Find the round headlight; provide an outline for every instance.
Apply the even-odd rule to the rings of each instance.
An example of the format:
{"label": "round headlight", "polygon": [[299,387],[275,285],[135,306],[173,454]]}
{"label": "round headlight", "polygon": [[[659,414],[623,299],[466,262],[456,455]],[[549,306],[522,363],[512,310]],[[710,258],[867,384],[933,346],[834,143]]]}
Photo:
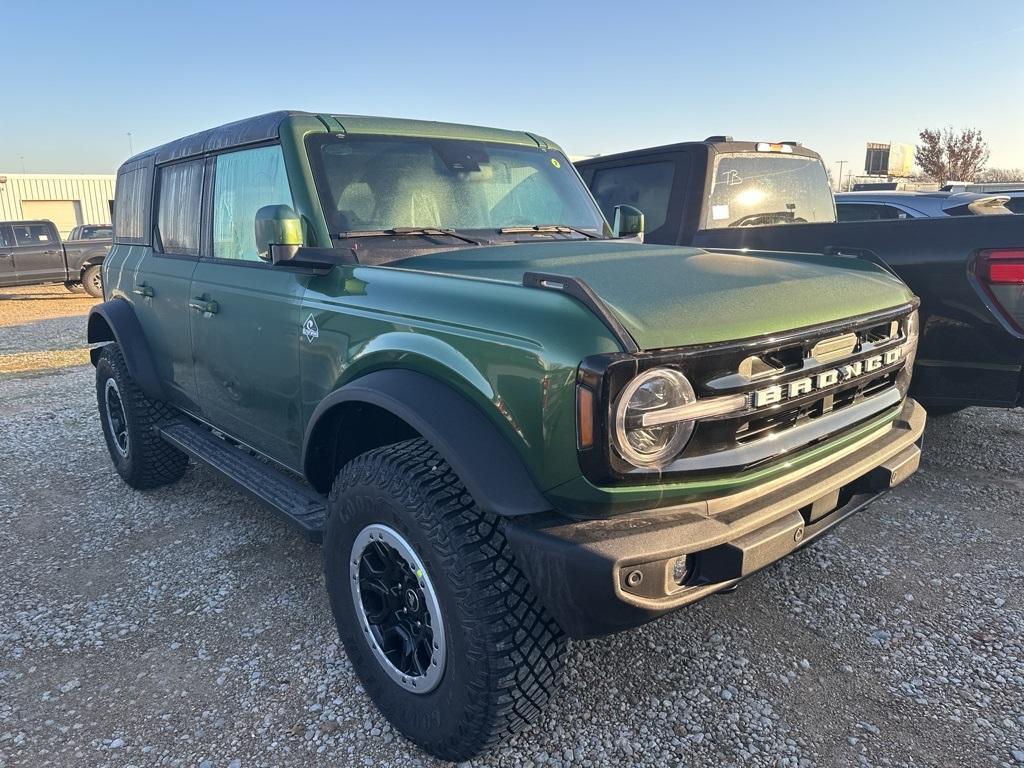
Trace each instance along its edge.
{"label": "round headlight", "polygon": [[615,442],[620,454],[632,464],[646,467],[666,464],[680,452],[694,431],[694,421],[675,422],[653,426],[644,426],[642,422],[645,413],[681,406],[694,401],[696,397],[692,385],[682,373],[672,369],[658,368],[644,372],[636,377],[624,388],[617,401],[615,413]]}

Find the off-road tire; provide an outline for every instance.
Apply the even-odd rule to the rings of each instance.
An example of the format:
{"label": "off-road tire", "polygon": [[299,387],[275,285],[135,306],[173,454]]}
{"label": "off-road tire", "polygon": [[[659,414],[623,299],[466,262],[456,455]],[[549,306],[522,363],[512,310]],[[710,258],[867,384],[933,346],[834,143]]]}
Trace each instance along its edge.
{"label": "off-road tire", "polygon": [[91,296],[97,298],[102,298],[103,294],[101,272],[101,268],[98,264],[86,268],[82,273],[81,283],[86,293]]}
{"label": "off-road tire", "polygon": [[63,283],[65,289],[72,293],[79,293],[84,291],[85,289],[82,283],[78,281],[67,281]]}
{"label": "off-road tire", "polygon": [[[337,629],[356,672],[374,703],[398,730],[433,756],[452,761],[466,760],[517,731],[537,717],[557,685],[567,644],[564,634],[544,608],[514,561],[505,538],[502,519],[482,512],[447,463],[421,438],[367,452],[344,465],[332,485],[323,549],[327,587]],[[354,539],[371,523],[392,527],[415,549],[434,587],[443,617],[447,650],[443,675],[436,688],[425,694],[410,692],[391,679],[374,656],[356,614],[349,565]]]}
{"label": "off-road tire", "polygon": [[[138,490],[146,490],[172,483],[181,478],[187,467],[189,457],[159,437],[157,429],[160,424],[175,419],[175,413],[166,403],[148,398],[133,380],[117,344],[110,344],[103,348],[96,365],[96,388],[101,425],[108,449],[117,472],[128,485]],[[123,455],[117,447],[107,411],[107,379],[113,379],[123,410],[128,436],[127,455]]]}

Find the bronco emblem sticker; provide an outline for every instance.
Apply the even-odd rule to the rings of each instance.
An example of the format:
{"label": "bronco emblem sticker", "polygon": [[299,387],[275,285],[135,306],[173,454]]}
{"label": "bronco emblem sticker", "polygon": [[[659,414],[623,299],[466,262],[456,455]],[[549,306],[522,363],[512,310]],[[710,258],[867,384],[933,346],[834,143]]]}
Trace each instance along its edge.
{"label": "bronco emblem sticker", "polygon": [[315,319],[311,313],[306,320],[302,328],[302,335],[311,343],[319,337],[319,331]]}

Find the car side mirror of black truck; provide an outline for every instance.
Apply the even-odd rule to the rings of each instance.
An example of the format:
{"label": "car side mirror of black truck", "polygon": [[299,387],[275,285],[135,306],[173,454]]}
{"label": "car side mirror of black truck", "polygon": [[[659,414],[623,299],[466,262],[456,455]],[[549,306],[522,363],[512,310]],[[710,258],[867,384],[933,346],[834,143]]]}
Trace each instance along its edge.
{"label": "car side mirror of black truck", "polygon": [[302,220],[298,213],[288,205],[268,205],[260,208],[255,215],[255,237],[258,255],[265,261],[276,263],[294,258],[304,243]]}
{"label": "car side mirror of black truck", "polygon": [[634,237],[643,242],[645,219],[642,211],[630,205],[618,205],[614,207],[613,228],[614,236],[618,238],[629,238]]}

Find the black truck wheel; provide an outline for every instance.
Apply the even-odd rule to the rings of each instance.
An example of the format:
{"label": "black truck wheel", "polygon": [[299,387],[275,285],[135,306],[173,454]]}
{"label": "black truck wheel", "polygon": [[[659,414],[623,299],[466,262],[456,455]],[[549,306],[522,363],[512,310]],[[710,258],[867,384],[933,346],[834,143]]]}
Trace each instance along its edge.
{"label": "black truck wheel", "polygon": [[75,293],[79,293],[84,291],[84,287],[81,282],[71,281],[67,281],[62,284],[70,292]]}
{"label": "black truck wheel", "polygon": [[129,486],[139,490],[150,489],[174,482],[182,477],[188,464],[188,456],[158,437],[156,426],[174,418],[174,413],[165,403],[148,398],[131,378],[121,352],[115,343],[103,348],[96,367],[96,386],[101,425],[110,455],[117,471]]}
{"label": "black truck wheel", "polygon": [[398,730],[435,757],[463,761],[526,725],[538,715],[556,686],[567,643],[557,623],[548,615],[510,555],[500,519],[481,512],[446,462],[421,438],[364,453],[342,468],[332,487],[323,546],[327,588],[338,631],[355,670],[375,704]]}
{"label": "black truck wheel", "polygon": [[83,271],[81,283],[86,293],[93,297],[102,298],[103,294],[101,272],[101,267],[97,265],[88,267]]}

